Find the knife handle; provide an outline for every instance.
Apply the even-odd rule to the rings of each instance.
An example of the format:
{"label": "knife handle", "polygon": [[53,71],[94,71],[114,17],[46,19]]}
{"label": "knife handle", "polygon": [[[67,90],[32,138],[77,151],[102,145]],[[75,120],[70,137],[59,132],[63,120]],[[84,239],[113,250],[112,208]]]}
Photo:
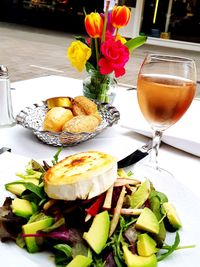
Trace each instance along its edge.
{"label": "knife handle", "polygon": [[1,154],[5,152],[11,152],[11,149],[6,147],[2,147],[1,149],[0,147],[0,154]]}
{"label": "knife handle", "polygon": [[131,165],[135,163],[136,163],[145,157],[150,153],[146,152],[143,152],[139,150],[136,150],[136,151],[132,153],[132,154],[121,160],[116,164],[118,164],[118,168],[123,168]]}

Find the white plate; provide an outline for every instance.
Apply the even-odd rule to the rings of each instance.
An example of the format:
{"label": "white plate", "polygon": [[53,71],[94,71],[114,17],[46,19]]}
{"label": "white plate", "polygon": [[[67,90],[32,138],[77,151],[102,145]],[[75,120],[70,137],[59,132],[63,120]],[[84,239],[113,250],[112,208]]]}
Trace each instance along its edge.
{"label": "white plate", "polygon": [[[182,221],[183,227],[180,231],[181,245],[190,245],[195,244],[196,248],[179,250],[174,253],[163,261],[158,263],[158,267],[180,267],[197,266],[199,261],[200,249],[200,232],[199,228],[200,222],[200,213],[199,204],[200,200],[196,197],[185,187],[180,183],[175,180],[160,181],[156,188],[157,189],[166,193],[169,199],[175,206]],[[21,249],[12,243],[0,243],[0,248],[1,262],[5,263],[7,267],[26,267],[24,266],[33,267],[55,267],[53,259],[50,254],[42,252],[43,253],[30,254],[25,250]],[[5,198],[9,193],[4,188],[5,183],[16,180],[15,172],[24,172],[25,166],[29,160],[28,158],[14,155],[14,154],[6,152],[0,156],[0,204],[1,206]],[[168,237],[169,242],[172,238],[171,234]]]}

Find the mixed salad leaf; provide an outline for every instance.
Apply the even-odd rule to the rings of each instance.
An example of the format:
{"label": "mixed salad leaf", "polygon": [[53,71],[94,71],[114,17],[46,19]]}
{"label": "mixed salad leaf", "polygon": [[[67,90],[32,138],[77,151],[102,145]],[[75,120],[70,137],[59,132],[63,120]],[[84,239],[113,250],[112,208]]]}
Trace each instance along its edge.
{"label": "mixed salad leaf", "polygon": [[[21,248],[26,250],[31,253],[48,250],[54,254],[55,258],[55,267],[76,266],[115,267],[129,266],[127,267],[157,266],[157,262],[162,260],[169,256],[178,248],[180,241],[179,230],[182,226],[175,209],[163,192],[158,192],[154,187],[152,183],[147,179],[143,182],[136,180],[131,172],[126,173],[123,169],[118,169],[118,177],[112,187],[102,194],[92,199],[69,201],[50,199],[44,191],[43,176],[50,166],[45,161],[41,164],[32,159],[26,167],[25,174],[17,173],[18,180],[7,184],[4,187],[14,195],[6,198],[2,207],[0,207],[0,237],[2,242],[13,241]],[[167,231],[174,232],[174,241],[171,245],[165,243]],[[53,165],[57,163],[60,151],[59,149],[52,161]]]}

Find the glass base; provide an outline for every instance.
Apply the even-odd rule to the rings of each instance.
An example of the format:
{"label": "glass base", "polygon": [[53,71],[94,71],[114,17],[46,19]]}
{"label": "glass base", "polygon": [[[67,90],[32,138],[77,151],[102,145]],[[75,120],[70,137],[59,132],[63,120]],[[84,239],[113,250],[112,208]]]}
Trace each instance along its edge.
{"label": "glass base", "polygon": [[132,170],[134,178],[139,180],[141,181],[145,181],[143,180],[148,179],[152,182],[156,189],[164,192],[166,188],[166,185],[169,185],[171,180],[172,182],[174,179],[174,178],[173,174],[164,169],[160,168],[155,169],[157,168],[151,166],[147,164],[136,164]]}
{"label": "glass base", "polygon": [[5,128],[12,127],[16,125],[16,121],[11,121],[9,122],[4,122],[6,123],[2,122],[2,124],[0,121],[0,128]]}

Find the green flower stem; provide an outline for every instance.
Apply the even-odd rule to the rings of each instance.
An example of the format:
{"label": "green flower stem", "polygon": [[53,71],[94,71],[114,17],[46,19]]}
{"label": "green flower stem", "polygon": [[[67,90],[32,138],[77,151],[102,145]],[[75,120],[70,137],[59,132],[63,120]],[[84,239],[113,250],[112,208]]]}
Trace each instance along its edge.
{"label": "green flower stem", "polygon": [[117,37],[119,30],[119,28],[116,28],[116,32],[115,39]]}
{"label": "green flower stem", "polygon": [[95,43],[95,47],[96,57],[96,67],[98,70],[99,53],[98,50],[98,39],[96,38],[94,39]]}
{"label": "green flower stem", "polygon": [[102,83],[101,85],[100,83],[100,91],[99,89],[98,99],[102,102],[108,102],[108,98],[107,93],[109,89],[109,85],[107,83],[103,82]]}
{"label": "green flower stem", "polygon": [[102,44],[105,40],[105,36],[107,23],[108,17],[108,11],[110,3],[110,0],[107,0],[106,2],[105,13],[104,18],[104,22],[102,34],[101,42]]}
{"label": "green flower stem", "polygon": [[98,100],[99,101],[104,103],[108,103],[109,101],[110,90],[115,87],[115,81],[111,75],[103,75],[97,70],[96,70],[89,72],[90,76],[85,80],[83,85],[84,89],[84,95],[89,98]]}

